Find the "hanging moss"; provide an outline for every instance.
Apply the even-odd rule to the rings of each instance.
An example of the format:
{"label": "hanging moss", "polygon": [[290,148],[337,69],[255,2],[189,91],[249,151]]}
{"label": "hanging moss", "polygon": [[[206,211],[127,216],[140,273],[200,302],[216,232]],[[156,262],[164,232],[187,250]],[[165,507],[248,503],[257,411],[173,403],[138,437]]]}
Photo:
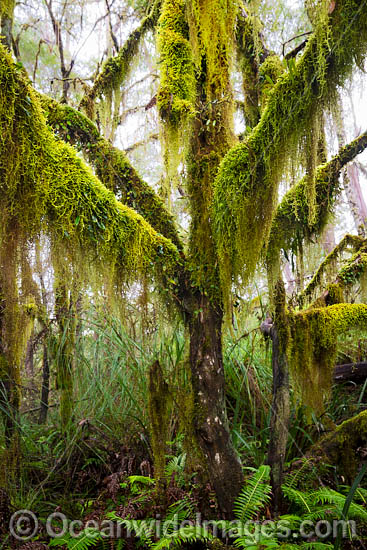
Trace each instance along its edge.
{"label": "hanging moss", "polygon": [[221,264],[222,285],[228,293],[233,276],[246,281],[254,271],[263,246],[267,242],[277,197],[277,189],[288,155],[287,149],[292,142],[306,133],[312,119],[312,111],[316,102],[323,102],[337,85],[341,85],[355,63],[361,61],[365,53],[367,40],[367,5],[356,0],[337,3],[336,8],[329,18],[330,28],[316,33],[310,38],[302,58],[286,73],[280,77],[269,96],[267,105],[259,123],[245,141],[233,148],[223,160],[216,181],[214,203],[214,212],[216,236]]}
{"label": "hanging moss", "polygon": [[180,261],[177,249],[171,242],[160,235],[137,213],[118,202],[112,192],[107,189],[77,155],[72,147],[56,140],[46,126],[41,107],[29,84],[19,72],[8,54],[0,46],[0,125],[4,129],[0,137],[0,181],[4,199],[2,205],[3,219],[7,216],[16,217],[29,235],[37,233],[43,229],[72,248],[81,246],[86,254],[90,254],[91,261],[107,261],[118,277],[136,276],[137,272],[149,269],[160,275],[169,278],[174,286],[175,271]]}
{"label": "hanging moss", "polygon": [[328,255],[322,262],[309,283],[302,293],[301,299],[311,297],[316,288],[320,288],[325,275],[328,271],[329,266],[334,264],[339,258],[342,253],[349,247],[350,247],[357,252],[365,242],[363,238],[353,235],[346,235],[340,242]]}
{"label": "hanging moss", "polygon": [[157,104],[161,120],[163,121],[163,134],[165,150],[165,163],[169,179],[174,179],[177,175],[177,169],[180,162],[184,159],[188,136],[188,126],[195,113],[195,78],[192,51],[189,39],[189,29],[186,16],[186,0],[163,0],[161,14],[158,22],[157,41],[157,46],[159,54],[160,74],[160,85],[157,96]]}
{"label": "hanging moss", "polygon": [[351,329],[356,328],[362,330],[367,328],[367,304],[337,304],[329,307],[315,308],[295,313],[290,317],[291,331],[291,339],[288,354],[290,367],[294,380],[300,391],[303,402],[318,412],[322,412],[324,400],[330,392],[337,351],[337,338]]}
{"label": "hanging moss", "polygon": [[213,194],[213,185],[219,163],[228,149],[235,141],[233,129],[233,101],[230,80],[231,61],[232,57],[236,6],[233,1],[223,1],[202,0],[189,3],[188,16],[190,28],[190,39],[196,67],[197,89],[196,107],[197,115],[192,125],[187,158],[187,188],[190,202],[191,224],[190,230],[189,259],[192,284],[211,299],[217,305],[222,303],[222,295],[220,286],[217,253],[213,236],[211,209]]}
{"label": "hanging moss", "polygon": [[309,226],[309,204],[307,200],[307,184],[306,177],[288,191],[277,208],[273,219],[266,253],[266,257],[271,280],[275,279],[279,262],[279,254],[281,249],[288,251],[297,251],[301,243],[320,233],[324,228],[327,222],[329,214],[341,189],[339,178],[341,169],[367,147],[367,134],[366,132],[342,149],[331,161],[319,167],[315,175],[315,184],[317,215],[313,224]]}
{"label": "hanging moss", "polygon": [[110,95],[121,87],[127,78],[141,41],[148,31],[154,28],[157,22],[161,0],[155,0],[149,14],[145,17],[137,28],[132,32],[123,46],[115,57],[111,57],[105,62],[92,87],[86,91],[85,95],[81,102],[81,107],[87,114],[93,121],[95,117],[95,100],[104,96]]}
{"label": "hanging moss", "polygon": [[75,145],[84,152],[90,162],[95,168],[98,176],[104,185],[115,193],[123,203],[132,208],[144,217],[156,231],[172,241],[181,250],[182,245],[176,229],[174,218],[165,207],[162,201],[149,185],[142,180],[132,166],[124,153],[112,146],[110,142],[101,137],[96,127],[92,121],[71,107],[61,104],[47,96],[40,96],[42,106],[45,110],[47,121],[57,135]]}

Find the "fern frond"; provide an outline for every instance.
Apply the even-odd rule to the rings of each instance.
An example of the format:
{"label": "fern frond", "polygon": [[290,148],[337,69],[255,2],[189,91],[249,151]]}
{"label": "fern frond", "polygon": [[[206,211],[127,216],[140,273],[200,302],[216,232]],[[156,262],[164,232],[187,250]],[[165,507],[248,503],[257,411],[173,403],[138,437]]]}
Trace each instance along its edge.
{"label": "fern frond", "polygon": [[170,460],[166,466],[165,471],[165,473],[166,477],[170,478],[173,474],[183,474],[186,463],[186,457],[187,457],[186,453],[182,453],[176,457],[174,457]]}
{"label": "fern frond", "polygon": [[171,520],[176,519],[180,523],[185,520],[193,519],[195,514],[195,506],[193,502],[186,496],[184,498],[170,505],[167,512],[166,520]]}
{"label": "fern frond", "polygon": [[196,525],[192,525],[188,526],[185,526],[161,539],[156,543],[152,545],[152,550],[156,550],[173,549],[182,546],[182,544],[191,544],[197,542],[204,542],[208,540],[212,540],[213,536],[206,528]]}
{"label": "fern frond", "polygon": [[312,497],[313,493],[309,493],[297,490],[292,487],[283,485],[282,490],[287,499],[298,506],[302,511],[309,513],[313,512],[312,505]]}
{"label": "fern frond", "polygon": [[253,518],[270,500],[271,487],[268,482],[270,477],[270,467],[263,465],[256,471],[252,477],[248,479],[240,494],[236,500],[234,509],[234,513],[237,519],[241,521],[247,521]]}
{"label": "fern frond", "polygon": [[92,547],[97,545],[99,542],[104,540],[103,534],[97,529],[93,528],[87,528],[82,531],[76,536],[73,536],[69,533],[65,533],[63,536],[53,539],[49,544],[50,547],[59,546],[66,546],[68,550],[87,550]]}
{"label": "fern frond", "polygon": [[[341,516],[347,497],[344,495],[334,490],[327,487],[323,487],[312,494],[312,502],[315,506],[319,503],[324,504],[328,504],[333,506],[336,514],[338,517]],[[359,519],[367,521],[367,512],[365,508],[359,504],[351,502],[349,509],[349,514],[347,515],[351,518]]]}
{"label": "fern frond", "polygon": [[128,476],[128,480],[133,487],[136,484],[140,484],[148,486],[150,485],[154,485],[155,483],[155,479],[146,476],[138,475]]}

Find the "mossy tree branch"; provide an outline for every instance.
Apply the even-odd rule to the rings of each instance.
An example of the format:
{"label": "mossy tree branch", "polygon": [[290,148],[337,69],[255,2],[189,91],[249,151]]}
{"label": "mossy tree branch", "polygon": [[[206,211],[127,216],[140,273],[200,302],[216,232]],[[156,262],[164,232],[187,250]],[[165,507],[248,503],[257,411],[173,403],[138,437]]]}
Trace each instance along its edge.
{"label": "mossy tree branch", "polygon": [[[266,74],[274,84],[284,68],[279,57],[267,49],[260,30],[257,29],[256,20],[253,16],[248,15],[243,8],[238,14],[236,28],[236,41],[238,62],[242,74],[244,95],[243,110],[247,126],[252,128],[256,126],[260,120],[263,88],[269,86],[269,80],[266,79]],[[266,62],[270,56],[272,62]]]}
{"label": "mossy tree branch", "polygon": [[304,304],[305,300],[310,300],[316,289],[323,287],[323,282],[327,283],[326,278],[328,268],[336,262],[342,253],[347,247],[351,247],[354,252],[352,256],[339,271],[333,281],[328,283],[326,288],[320,297],[316,299],[313,305],[314,307],[327,306],[344,301],[343,294],[344,289],[354,285],[362,276],[365,272],[367,265],[367,241],[361,237],[353,235],[346,235],[342,240],[324,260],[320,265],[310,282],[300,295],[298,300],[300,304]]}
{"label": "mossy tree branch", "polygon": [[326,257],[321,263],[315,273],[311,280],[305,289],[303,290],[302,295],[303,297],[311,296],[315,289],[320,286],[324,275],[327,270],[329,266],[339,259],[340,255],[348,248],[352,248],[354,251],[358,251],[366,241],[360,236],[346,234],[343,238]]}
{"label": "mossy tree branch", "polygon": [[145,218],[156,231],[172,241],[177,248],[182,250],[183,246],[177,231],[173,217],[166,208],[163,202],[149,185],[142,180],[130,163],[126,155],[101,136],[93,122],[80,112],[68,106],[61,104],[47,96],[41,95],[41,102],[47,118],[47,122],[56,133],[63,139],[75,145],[85,153],[89,161],[95,168],[98,176],[107,188],[112,190],[122,202],[135,210]]}
{"label": "mossy tree branch", "polygon": [[89,254],[90,260],[109,264],[118,278],[135,278],[138,272],[153,271],[159,277],[163,277],[166,285],[175,287],[177,270],[182,261],[177,248],[172,242],[155,231],[143,217],[118,201],[112,192],[107,189],[78,156],[71,146],[57,140],[47,126],[40,103],[31,86],[6,52],[4,47],[0,45],[0,124],[3,130],[0,136],[0,166],[2,231],[7,220],[16,219],[28,236],[36,234],[43,230],[50,234],[53,238],[63,242],[72,253],[77,248],[82,249],[84,254]]}
{"label": "mossy tree branch", "polygon": [[277,258],[281,249],[287,250],[296,249],[298,243],[320,233],[325,226],[330,212],[337,196],[340,191],[339,178],[342,168],[367,148],[367,130],[352,142],[340,150],[338,155],[334,156],[330,161],[317,169],[315,177],[316,201],[317,215],[313,223],[309,224],[309,204],[307,200],[306,178],[303,179],[286,193],[277,209],[272,223],[267,253],[268,262],[272,264]]}
{"label": "mossy tree branch", "polygon": [[310,38],[302,56],[287,73],[283,74],[270,92],[265,109],[258,124],[245,141],[232,148],[222,161],[215,185],[214,210],[215,233],[221,262],[221,273],[223,286],[228,293],[233,277],[247,281],[254,271],[264,245],[268,239],[276,202],[278,185],[289,157],[289,148],[306,134],[315,114],[315,106],[323,104],[350,73],[355,63],[362,64],[367,46],[367,0],[345,0],[337,3],[334,12],[327,17],[327,23],[315,32]]}
{"label": "mossy tree branch", "polygon": [[160,10],[161,0],[155,0],[149,14],[142,20],[140,24],[129,36],[117,55],[106,60],[92,87],[86,92],[81,102],[80,106],[90,118],[94,119],[94,104],[96,99],[111,91],[122,84],[127,77],[133,60],[137,53],[140,42],[147,32],[154,29],[158,20]]}

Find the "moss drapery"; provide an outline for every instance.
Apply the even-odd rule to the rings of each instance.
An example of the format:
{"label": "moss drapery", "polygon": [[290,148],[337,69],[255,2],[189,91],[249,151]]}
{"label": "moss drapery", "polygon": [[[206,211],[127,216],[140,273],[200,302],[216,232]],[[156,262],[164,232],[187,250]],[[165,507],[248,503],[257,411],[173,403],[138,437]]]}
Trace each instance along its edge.
{"label": "moss drapery", "polygon": [[342,84],[356,62],[360,64],[366,51],[367,33],[367,1],[344,0],[337,3],[334,11],[327,19],[327,24],[318,28],[309,40],[304,53],[293,69],[281,75],[269,95],[266,107],[258,124],[244,141],[229,151],[222,162],[216,179],[213,214],[215,222],[215,233],[221,265],[222,286],[228,291],[233,277],[240,277],[246,281],[253,272],[265,243],[268,239],[277,197],[277,189],[287,157],[287,148],[296,139],[305,133],[312,122],[312,112],[316,103],[323,104],[338,85]]}

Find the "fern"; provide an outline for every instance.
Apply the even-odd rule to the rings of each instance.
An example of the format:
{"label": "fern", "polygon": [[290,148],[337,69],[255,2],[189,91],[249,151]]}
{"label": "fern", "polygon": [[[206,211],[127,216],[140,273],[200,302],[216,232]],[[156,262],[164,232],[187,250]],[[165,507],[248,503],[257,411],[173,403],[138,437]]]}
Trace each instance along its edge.
{"label": "fern", "polygon": [[97,545],[99,542],[104,540],[104,536],[98,529],[92,528],[87,528],[82,531],[76,536],[73,536],[69,533],[65,533],[65,534],[52,540],[49,544],[50,547],[59,546],[66,546],[68,550],[87,550],[92,547]]}
{"label": "fern", "polygon": [[312,501],[311,503],[313,493],[300,491],[289,486],[283,485],[282,487],[283,493],[288,499],[288,500],[297,505],[300,510],[307,513],[312,513]]}
{"label": "fern", "polygon": [[166,466],[165,471],[165,475],[169,478],[174,474],[183,474],[186,463],[186,457],[187,457],[186,453],[182,453],[176,457],[172,457],[172,458],[168,463]]}
{"label": "fern", "polygon": [[157,550],[172,549],[179,547],[183,544],[191,544],[197,542],[205,542],[208,540],[212,540],[213,536],[205,527],[201,527],[197,525],[191,525],[183,527],[176,531],[172,533],[167,535],[152,546],[152,550]]}
{"label": "fern", "polygon": [[170,505],[167,512],[166,520],[170,520],[177,519],[178,523],[193,518],[195,514],[196,509],[194,504],[186,495],[184,498]]}
{"label": "fern", "polygon": [[250,479],[248,479],[235,502],[234,513],[237,519],[244,522],[254,518],[255,514],[261,510],[270,500],[271,487],[268,482],[270,477],[270,467],[263,465],[258,469]]}
{"label": "fern", "polygon": [[130,476],[129,475],[128,480],[132,487],[136,484],[139,484],[147,486],[154,485],[155,483],[155,479],[146,476],[138,475],[132,475],[134,476]]}

